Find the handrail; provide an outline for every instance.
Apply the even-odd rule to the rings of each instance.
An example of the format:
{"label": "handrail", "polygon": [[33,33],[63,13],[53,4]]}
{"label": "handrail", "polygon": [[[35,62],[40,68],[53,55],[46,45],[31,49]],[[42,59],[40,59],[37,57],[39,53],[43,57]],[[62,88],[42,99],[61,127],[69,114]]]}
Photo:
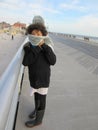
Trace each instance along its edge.
{"label": "handrail", "polygon": [[17,104],[19,92],[21,80],[24,66],[22,64],[23,57],[24,55],[23,46],[27,41],[28,40],[27,37],[19,49],[11,62],[0,79],[0,130],[12,130],[13,128],[13,126],[15,115]]}
{"label": "handrail", "polygon": [[[53,32],[50,32],[48,33],[53,34],[61,36],[68,38],[70,38],[82,40],[87,41],[89,44],[91,42],[98,43],[98,38],[96,37],[91,36],[93,37],[89,36],[81,35],[70,34],[60,33]],[[97,43],[96,45],[98,45]]]}

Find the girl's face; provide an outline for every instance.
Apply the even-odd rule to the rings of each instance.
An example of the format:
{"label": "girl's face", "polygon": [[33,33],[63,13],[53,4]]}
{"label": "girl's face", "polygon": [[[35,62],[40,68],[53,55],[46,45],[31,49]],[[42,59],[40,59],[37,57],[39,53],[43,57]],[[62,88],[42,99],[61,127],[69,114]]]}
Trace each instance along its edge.
{"label": "girl's face", "polygon": [[37,36],[43,36],[41,31],[36,29],[34,30],[33,30],[31,34]]}

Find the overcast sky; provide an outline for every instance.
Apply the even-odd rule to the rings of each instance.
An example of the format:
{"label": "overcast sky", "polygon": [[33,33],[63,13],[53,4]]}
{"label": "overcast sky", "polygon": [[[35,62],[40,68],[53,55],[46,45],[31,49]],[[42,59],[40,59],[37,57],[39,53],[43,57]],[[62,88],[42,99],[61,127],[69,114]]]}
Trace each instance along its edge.
{"label": "overcast sky", "polygon": [[40,15],[45,19],[46,25],[49,29],[49,31],[56,32],[66,33],[71,34],[76,34],[92,36],[97,36],[98,38],[98,0],[0,0],[0,22],[5,21],[11,24],[18,21],[24,23],[28,24],[27,25],[31,23],[34,16],[35,15]]}

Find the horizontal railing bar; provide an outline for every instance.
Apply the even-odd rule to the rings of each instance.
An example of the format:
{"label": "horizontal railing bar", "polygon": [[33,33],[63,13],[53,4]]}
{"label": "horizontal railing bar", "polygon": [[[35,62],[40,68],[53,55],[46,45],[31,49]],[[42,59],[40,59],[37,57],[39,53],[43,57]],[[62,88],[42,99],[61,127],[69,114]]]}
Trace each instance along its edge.
{"label": "horizontal railing bar", "polygon": [[[21,67],[24,54],[23,47],[25,43],[26,43],[28,39],[26,38],[22,45],[21,46],[18,51],[9,65],[0,79],[0,130],[5,130],[7,122],[9,115],[10,110],[14,96],[14,95],[17,85],[18,78],[20,73],[20,69]],[[14,116],[13,114],[12,116]]]}

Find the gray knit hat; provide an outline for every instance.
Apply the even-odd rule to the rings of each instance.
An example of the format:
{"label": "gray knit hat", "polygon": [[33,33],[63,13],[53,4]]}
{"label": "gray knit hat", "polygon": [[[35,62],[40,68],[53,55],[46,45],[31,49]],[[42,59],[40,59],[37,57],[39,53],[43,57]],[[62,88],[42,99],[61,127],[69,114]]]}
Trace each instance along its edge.
{"label": "gray knit hat", "polygon": [[33,24],[37,24],[35,23],[40,24],[41,24],[45,26],[45,24],[44,20],[41,16],[37,15],[38,16],[34,16],[33,20]]}

